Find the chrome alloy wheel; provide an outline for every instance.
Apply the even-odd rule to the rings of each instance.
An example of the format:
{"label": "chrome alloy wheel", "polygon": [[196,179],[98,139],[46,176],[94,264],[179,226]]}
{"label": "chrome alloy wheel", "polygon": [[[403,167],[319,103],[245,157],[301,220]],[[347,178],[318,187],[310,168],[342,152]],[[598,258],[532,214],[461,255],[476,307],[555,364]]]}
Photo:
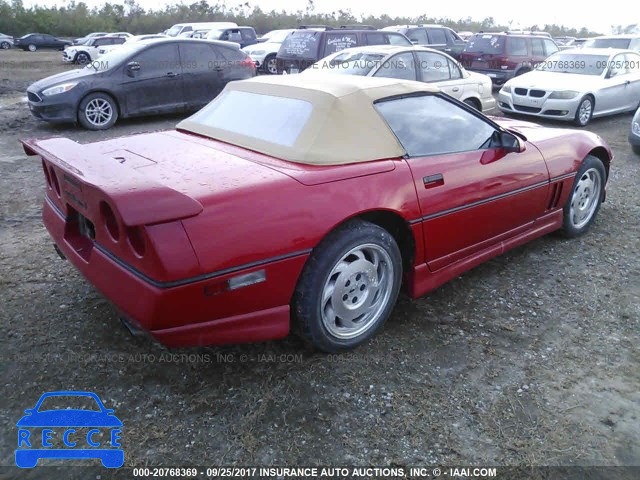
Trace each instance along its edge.
{"label": "chrome alloy wheel", "polygon": [[590,168],[584,172],[576,184],[571,201],[570,208],[570,218],[572,223],[575,228],[579,229],[588,223],[593,216],[598,206],[602,191],[602,179],[599,171],[594,168]]}
{"label": "chrome alloy wheel", "polygon": [[584,99],[581,103],[579,107],[579,115],[578,113],[579,120],[582,125],[586,125],[589,121],[591,117],[592,111],[592,102],[588,99]]}
{"label": "chrome alloy wheel", "polygon": [[374,325],[387,307],[394,285],[394,267],[390,255],[381,246],[374,244],[364,244],[351,249],[337,262],[331,271],[323,288],[320,308],[323,324],[330,335],[340,339],[350,339],[360,335]]}
{"label": "chrome alloy wheel", "polygon": [[98,127],[104,126],[110,121],[113,116],[113,107],[108,101],[102,98],[94,98],[85,106],[85,114],[88,122]]}

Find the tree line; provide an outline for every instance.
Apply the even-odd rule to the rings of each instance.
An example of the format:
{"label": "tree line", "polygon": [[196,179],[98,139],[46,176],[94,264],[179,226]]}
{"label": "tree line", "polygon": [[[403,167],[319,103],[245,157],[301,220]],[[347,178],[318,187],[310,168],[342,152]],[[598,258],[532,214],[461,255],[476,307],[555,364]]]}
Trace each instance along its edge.
{"label": "tree line", "polygon": [[[449,18],[436,18],[423,15],[417,17],[365,16],[355,16],[348,8],[326,13],[316,12],[313,0],[308,0],[305,7],[294,12],[270,10],[264,11],[248,2],[230,6],[222,2],[210,3],[206,0],[188,4],[178,3],[159,9],[145,9],[132,0],[126,0],[124,5],[115,5],[107,3],[91,8],[85,2],[72,0],[63,6],[44,7],[36,5],[26,8],[21,0],[0,0],[0,32],[18,37],[28,33],[47,33],[63,37],[81,36],[94,31],[126,31],[133,34],[156,33],[165,30],[175,23],[209,21],[233,21],[240,25],[253,26],[260,35],[274,29],[316,24],[337,27],[341,25],[363,24],[379,28],[386,26],[401,24],[432,23],[447,25],[457,31],[502,31],[511,29],[511,25],[499,25],[492,16],[479,21],[469,17],[456,20]],[[585,28],[577,29],[553,24],[549,25],[534,25],[518,28],[528,30],[544,30],[555,36],[563,35],[586,37],[598,34]]]}

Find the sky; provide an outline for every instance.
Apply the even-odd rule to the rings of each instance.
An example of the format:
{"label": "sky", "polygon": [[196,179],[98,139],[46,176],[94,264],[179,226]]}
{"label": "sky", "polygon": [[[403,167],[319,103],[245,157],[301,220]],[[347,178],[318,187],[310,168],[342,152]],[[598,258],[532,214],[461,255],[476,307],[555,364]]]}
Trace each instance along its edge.
{"label": "sky", "polygon": [[[631,7],[635,0],[608,0],[602,3],[602,8],[595,7],[596,3],[587,3],[583,1],[535,0],[512,0],[504,2],[469,0],[444,1],[427,3],[416,0],[314,0],[315,12],[328,13],[341,9],[350,9],[354,15],[367,14],[379,15],[385,13],[391,16],[417,16],[424,14],[434,17],[447,17],[455,19],[470,17],[477,21],[491,16],[500,24],[513,21],[512,28],[526,27],[531,25],[558,24],[576,28],[586,27],[591,30],[609,34],[612,25],[627,25],[633,23],[640,23],[640,7]],[[246,0],[252,5],[268,11],[272,9],[294,11],[306,8],[307,0]],[[158,8],[167,3],[175,3],[180,0],[136,0],[145,9]],[[65,0],[23,0],[25,5],[63,5]],[[83,0],[90,6],[102,5],[105,0]],[[245,2],[240,0],[225,0],[228,7]],[[188,5],[198,0],[181,0]],[[108,3],[123,3],[123,0],[115,0]],[[630,11],[635,9],[635,15]],[[216,0],[209,0],[211,4]]]}

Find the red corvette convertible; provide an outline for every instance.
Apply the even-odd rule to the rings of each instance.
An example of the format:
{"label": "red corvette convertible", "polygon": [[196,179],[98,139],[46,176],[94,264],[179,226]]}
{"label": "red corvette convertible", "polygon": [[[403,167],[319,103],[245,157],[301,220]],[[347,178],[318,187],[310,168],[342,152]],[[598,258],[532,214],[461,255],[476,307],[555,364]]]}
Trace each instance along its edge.
{"label": "red corvette convertible", "polygon": [[41,156],[47,185],[43,218],[58,248],[131,322],[170,347],[260,341],[287,336],[293,321],[303,336],[317,348],[331,353],[355,347],[373,336],[391,314],[402,284],[411,297],[420,296],[478,264],[537,237],[559,229],[569,237],[580,235],[592,224],[603,199],[613,153],[600,137],[585,131],[544,128],[527,122],[491,119],[423,83],[340,75],[319,79],[292,75],[260,78],[230,83],[214,101],[171,131],[143,134],[82,145],[65,138],[23,141],[26,154]]}

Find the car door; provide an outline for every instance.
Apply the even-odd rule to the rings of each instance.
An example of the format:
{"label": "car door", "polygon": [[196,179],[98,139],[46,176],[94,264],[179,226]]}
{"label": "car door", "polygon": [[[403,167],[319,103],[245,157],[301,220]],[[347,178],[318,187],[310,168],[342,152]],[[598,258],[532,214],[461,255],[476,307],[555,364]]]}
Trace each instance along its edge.
{"label": "car door", "polygon": [[393,78],[405,80],[417,80],[416,62],[412,52],[405,52],[393,55],[384,61],[371,75],[375,77]]}
{"label": "car door", "polygon": [[609,58],[608,67],[605,71],[601,89],[597,92],[594,113],[600,114],[617,112],[628,108],[633,102],[637,105],[640,99],[636,98],[632,98],[633,90],[631,81],[633,77],[628,68],[624,52]]}
{"label": "car door", "polygon": [[198,109],[205,105],[219,94],[226,84],[224,80],[225,70],[233,68],[231,62],[227,62],[217,51],[215,46],[205,43],[180,42],[179,46],[180,58],[183,69],[183,84],[186,108],[190,110]]}
{"label": "car door", "polygon": [[[412,173],[420,207],[426,259],[429,269],[434,271],[532,228],[538,218],[543,215],[549,188],[549,175],[543,158],[534,146],[521,141],[526,150],[519,152],[515,137],[500,129],[484,117],[445,95],[439,93],[416,95],[377,102],[376,108],[387,122],[407,152],[407,162]],[[503,148],[504,139],[511,139],[510,149]]]}
{"label": "car door", "polygon": [[452,30],[448,28],[444,30],[447,40],[447,47],[443,50],[457,60],[459,60],[461,54],[466,44],[467,43]]}
{"label": "car door", "polygon": [[460,100],[464,92],[464,80],[459,69],[445,56],[434,52],[416,52],[419,76],[419,80],[424,82],[433,84],[449,95]]}
{"label": "car door", "polygon": [[182,71],[179,59],[177,43],[163,43],[158,45],[151,44],[128,60],[122,68],[121,77],[121,90],[124,97],[128,115],[175,112],[184,110],[185,106]]}
{"label": "car door", "polygon": [[429,42],[429,47],[442,51],[448,48],[447,42],[446,35],[443,28],[435,27],[427,27],[426,29]]}
{"label": "car door", "polygon": [[631,102],[629,106],[635,108],[640,104],[640,55],[633,53],[625,53],[625,60],[627,64],[629,72],[629,86]]}

